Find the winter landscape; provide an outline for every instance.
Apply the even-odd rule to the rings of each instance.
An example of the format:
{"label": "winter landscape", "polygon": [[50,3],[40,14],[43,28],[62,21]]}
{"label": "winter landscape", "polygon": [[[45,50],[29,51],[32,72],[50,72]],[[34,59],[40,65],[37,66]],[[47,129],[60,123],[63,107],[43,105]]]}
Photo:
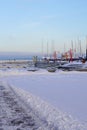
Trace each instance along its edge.
{"label": "winter landscape", "polygon": [[[0,129],[3,130],[35,130],[33,129],[40,130],[87,130],[87,99],[87,84],[86,86],[87,73],[85,72],[73,71],[65,71],[59,70],[57,69],[55,73],[49,72],[45,69],[40,69],[40,68],[36,71],[35,72],[31,71],[29,71],[29,67],[24,68],[23,65],[19,65],[19,66],[15,64],[10,65],[8,64],[3,66],[0,66]],[[85,67],[86,65],[87,63],[85,63]]]}
{"label": "winter landscape", "polygon": [[0,0],[0,130],[87,130],[87,0],[24,0]]}

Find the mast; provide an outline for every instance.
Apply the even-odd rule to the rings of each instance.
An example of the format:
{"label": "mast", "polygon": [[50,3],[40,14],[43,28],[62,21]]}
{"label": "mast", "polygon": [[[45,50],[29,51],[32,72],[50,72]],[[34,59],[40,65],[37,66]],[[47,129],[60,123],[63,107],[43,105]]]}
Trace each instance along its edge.
{"label": "mast", "polygon": [[80,47],[80,56],[82,56],[82,51],[81,44],[81,40],[79,41]]}
{"label": "mast", "polygon": [[66,47],[64,42],[64,55],[66,51]]}
{"label": "mast", "polygon": [[73,41],[71,39],[71,43],[72,53],[73,51]]}
{"label": "mast", "polygon": [[51,48],[52,46],[51,51],[53,57],[54,49],[54,41],[52,39],[52,44]]}
{"label": "mast", "polygon": [[75,57],[76,59],[77,51],[76,40],[75,41]]}
{"label": "mast", "polygon": [[42,58],[43,56],[43,39],[42,41]]}
{"label": "mast", "polygon": [[86,37],[86,61],[87,59],[87,35]]}
{"label": "mast", "polygon": [[47,43],[47,58],[48,56],[48,41]]}
{"label": "mast", "polygon": [[73,41],[71,39],[71,46],[72,58],[73,56]]}
{"label": "mast", "polygon": [[82,55],[82,49],[81,44],[81,40],[78,39],[78,48],[79,52],[77,53],[79,53],[79,57],[83,56]]}

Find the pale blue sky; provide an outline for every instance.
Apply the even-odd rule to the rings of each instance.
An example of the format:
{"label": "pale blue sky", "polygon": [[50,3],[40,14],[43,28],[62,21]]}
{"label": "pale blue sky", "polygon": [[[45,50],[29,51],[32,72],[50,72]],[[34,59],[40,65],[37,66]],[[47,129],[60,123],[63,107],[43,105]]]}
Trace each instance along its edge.
{"label": "pale blue sky", "polygon": [[87,34],[87,0],[1,0],[0,3],[0,51],[4,51],[31,52],[41,52],[41,44],[43,40],[44,48],[45,52],[47,41],[49,45],[49,50],[52,49],[52,41],[54,41],[54,45],[56,50],[61,50],[61,48],[64,49],[64,44],[66,44],[67,48],[69,48],[71,44],[70,43],[72,39],[75,43],[76,40],[76,43],[78,38],[82,40],[82,45],[84,49],[85,47],[85,38]]}

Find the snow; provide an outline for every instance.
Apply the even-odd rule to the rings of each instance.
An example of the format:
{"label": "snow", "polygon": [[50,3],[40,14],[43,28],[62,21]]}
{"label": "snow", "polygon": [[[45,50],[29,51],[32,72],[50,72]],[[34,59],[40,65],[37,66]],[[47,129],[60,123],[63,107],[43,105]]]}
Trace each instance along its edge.
{"label": "snow", "polygon": [[21,69],[17,68],[13,68],[11,69],[6,69],[0,70],[0,81],[7,84],[7,85],[12,87],[22,100],[28,104],[30,104],[31,107],[37,116],[43,120],[44,122],[47,121],[49,128],[49,130],[55,128],[55,130],[57,130],[59,127],[59,130],[86,130],[87,128],[87,87],[86,83],[87,77],[87,73],[85,72],[75,72],[77,71],[69,72],[65,72],[57,70],[55,73],[51,73],[46,70],[39,69],[38,71],[32,72],[22,68]]}

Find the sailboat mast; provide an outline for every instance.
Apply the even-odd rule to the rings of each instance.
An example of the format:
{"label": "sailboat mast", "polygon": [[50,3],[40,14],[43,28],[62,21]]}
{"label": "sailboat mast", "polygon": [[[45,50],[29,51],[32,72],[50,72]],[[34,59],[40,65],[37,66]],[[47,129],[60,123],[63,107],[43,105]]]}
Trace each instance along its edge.
{"label": "sailboat mast", "polygon": [[76,39],[75,41],[75,59],[77,54],[77,50]]}
{"label": "sailboat mast", "polygon": [[54,41],[52,39],[52,46],[51,51],[53,52],[51,52],[53,56],[54,50]]}
{"label": "sailboat mast", "polygon": [[80,46],[80,57],[82,54],[81,43],[81,39],[79,42]]}
{"label": "sailboat mast", "polygon": [[66,47],[64,42],[64,55],[66,51]]}
{"label": "sailboat mast", "polygon": [[48,41],[47,43],[47,58],[48,56]]}
{"label": "sailboat mast", "polygon": [[42,58],[43,56],[43,39],[42,41]]}
{"label": "sailboat mast", "polygon": [[86,37],[86,61],[87,59],[87,35]]}
{"label": "sailboat mast", "polygon": [[72,53],[73,51],[73,41],[71,39],[71,43]]}
{"label": "sailboat mast", "polygon": [[71,39],[71,48],[72,58],[73,56],[73,41]]}

